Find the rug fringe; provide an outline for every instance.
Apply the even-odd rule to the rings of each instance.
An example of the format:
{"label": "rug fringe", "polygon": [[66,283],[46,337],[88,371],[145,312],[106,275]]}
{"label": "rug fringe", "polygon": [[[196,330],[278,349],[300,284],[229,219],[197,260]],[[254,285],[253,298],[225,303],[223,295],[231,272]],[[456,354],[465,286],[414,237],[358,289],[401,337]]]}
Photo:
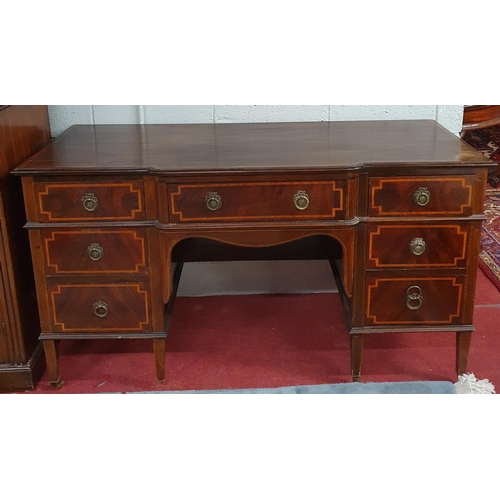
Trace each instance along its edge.
{"label": "rug fringe", "polygon": [[468,374],[459,375],[458,380],[455,384],[456,390],[458,394],[495,394],[495,388],[493,384],[487,379],[478,380],[473,373],[466,373]]}

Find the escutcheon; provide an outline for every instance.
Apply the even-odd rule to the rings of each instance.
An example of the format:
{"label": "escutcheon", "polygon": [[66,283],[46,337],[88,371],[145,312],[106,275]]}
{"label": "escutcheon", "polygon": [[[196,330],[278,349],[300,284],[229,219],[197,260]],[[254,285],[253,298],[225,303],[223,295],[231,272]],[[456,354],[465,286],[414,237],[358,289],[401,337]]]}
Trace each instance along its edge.
{"label": "escutcheon", "polygon": [[90,212],[95,211],[98,207],[98,200],[94,193],[86,193],[82,198],[82,202],[84,209]]}
{"label": "escutcheon", "polygon": [[88,247],[87,252],[87,254],[91,260],[97,261],[101,259],[103,256],[103,248],[97,243],[93,243]]}
{"label": "escutcheon", "polygon": [[304,191],[303,190],[299,190],[294,194],[293,201],[295,207],[299,210],[306,210],[309,205],[309,198],[308,194]]}
{"label": "escutcheon", "polygon": [[106,303],[102,301],[99,301],[93,304],[93,311],[95,315],[101,318],[102,318],[106,317],[109,311],[109,307]]}
{"label": "escutcheon", "polygon": [[425,206],[429,203],[430,199],[430,193],[428,189],[424,187],[421,187],[415,191],[414,196],[414,200],[417,205],[421,206]]}
{"label": "escutcheon", "polygon": [[413,254],[417,256],[422,255],[425,250],[426,246],[425,241],[421,238],[414,238],[410,243],[410,249]]}
{"label": "escutcheon", "polygon": [[222,201],[220,195],[219,196],[217,192],[211,192],[206,195],[206,200],[205,198],[207,208],[210,210],[215,211],[220,209],[222,205]]}

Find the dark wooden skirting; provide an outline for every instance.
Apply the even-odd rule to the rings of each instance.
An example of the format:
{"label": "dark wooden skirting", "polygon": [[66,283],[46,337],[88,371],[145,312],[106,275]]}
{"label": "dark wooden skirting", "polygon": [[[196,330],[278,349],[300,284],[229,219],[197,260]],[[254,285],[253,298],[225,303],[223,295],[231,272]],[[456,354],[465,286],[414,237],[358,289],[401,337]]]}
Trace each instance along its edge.
{"label": "dark wooden skirting", "polygon": [[30,359],[26,364],[17,366],[7,365],[0,365],[0,392],[17,392],[33,390],[40,379],[45,369],[46,365],[45,358],[43,354],[42,344],[38,343]]}

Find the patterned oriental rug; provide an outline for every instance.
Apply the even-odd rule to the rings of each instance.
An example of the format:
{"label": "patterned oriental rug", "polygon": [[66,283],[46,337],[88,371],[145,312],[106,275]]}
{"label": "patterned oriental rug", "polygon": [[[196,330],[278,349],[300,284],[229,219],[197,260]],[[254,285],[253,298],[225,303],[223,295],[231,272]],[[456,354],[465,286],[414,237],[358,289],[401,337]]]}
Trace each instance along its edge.
{"label": "patterned oriental rug", "polygon": [[485,208],[485,214],[487,219],[483,224],[481,239],[482,249],[480,255],[479,266],[497,288],[500,290],[500,189],[490,189],[486,191]]}
{"label": "patterned oriental rug", "polygon": [[500,162],[500,125],[496,125],[488,128],[470,130],[466,132],[462,139],[467,143],[482,153],[493,161]]}
{"label": "patterned oriental rug", "polygon": [[[487,219],[483,224],[483,228],[481,238],[482,249],[480,255],[479,266],[494,285],[500,290],[500,189],[493,189],[491,188],[486,190],[485,209],[485,214]],[[492,160],[500,163],[500,125],[492,127],[467,131],[463,138],[463,140]]]}

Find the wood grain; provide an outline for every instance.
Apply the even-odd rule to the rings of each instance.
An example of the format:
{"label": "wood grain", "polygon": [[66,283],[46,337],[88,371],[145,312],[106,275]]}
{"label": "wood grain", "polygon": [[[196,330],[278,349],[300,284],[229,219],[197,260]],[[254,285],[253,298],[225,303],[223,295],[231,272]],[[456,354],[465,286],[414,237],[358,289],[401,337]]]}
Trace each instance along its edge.
{"label": "wood grain", "polygon": [[132,125],[103,125],[97,126],[75,125],[60,135],[53,146],[25,163],[19,171],[24,173],[48,171],[62,173],[101,172],[118,173],[124,171],[190,174],[246,171],[259,172],[273,170],[328,170],[370,164],[397,164],[401,170],[410,170],[416,165],[438,165],[487,164],[488,160],[479,155],[474,149],[431,120],[328,122],[294,123],[199,124],[142,126]]}
{"label": "wood grain", "polygon": [[[352,340],[352,380],[360,379],[363,335],[396,332],[439,331],[462,332],[457,338],[457,369],[465,370],[472,319],[480,230],[487,173],[497,166],[439,125],[426,120],[397,122],[287,123],[198,125],[124,125],[74,126],[57,138],[51,145],[13,171],[22,177],[42,324],[41,340],[136,337],[154,339],[156,377],[163,380],[168,319],[172,313],[177,280],[184,261],[241,258],[327,258],[333,267]],[[92,193],[99,199],[99,210],[85,213],[81,202],[85,193]],[[91,243],[100,243],[105,257],[92,263],[84,254]],[[47,344],[52,379],[58,380],[57,357],[51,344]],[[102,318],[91,311],[96,300],[105,302],[110,311]],[[425,251],[420,255],[411,252],[410,242],[417,237],[425,241]],[[309,205],[300,211],[293,200],[298,191],[306,193]],[[422,206],[416,202],[415,192],[423,188],[428,199]],[[214,204],[211,211],[207,204],[208,192]],[[410,293],[411,288],[420,290],[421,296]]]}
{"label": "wood grain", "polygon": [[13,169],[37,152],[51,141],[47,106],[3,106],[0,110],[0,279],[1,283],[0,314],[0,392],[22,391],[32,389],[44,368],[44,357],[40,355],[42,346],[38,341],[40,328],[28,234],[23,228],[26,218],[23,201],[23,194],[20,179],[9,174]]}

